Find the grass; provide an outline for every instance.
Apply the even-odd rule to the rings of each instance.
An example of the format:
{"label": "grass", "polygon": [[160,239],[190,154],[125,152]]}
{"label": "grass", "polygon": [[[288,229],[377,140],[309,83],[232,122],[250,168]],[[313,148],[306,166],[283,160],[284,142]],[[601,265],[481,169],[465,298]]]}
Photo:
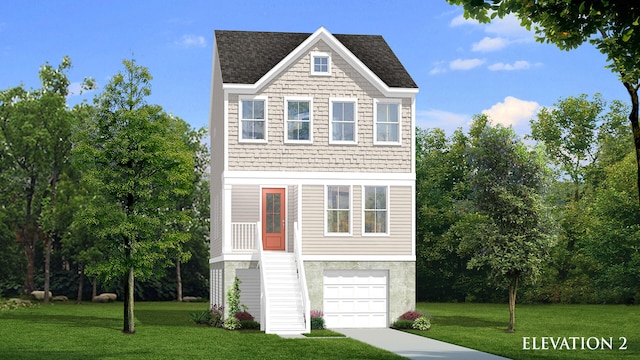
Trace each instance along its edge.
{"label": "grass", "polygon": [[[409,331],[419,335],[499,355],[513,359],[636,359],[640,359],[640,307],[619,305],[516,305],[516,333],[505,333],[509,318],[508,304],[482,304],[418,303],[418,310],[425,311],[433,316],[431,330],[423,332],[417,331]],[[612,338],[612,349],[596,350],[554,350],[549,342],[549,350],[523,350],[524,337],[529,337],[527,347],[532,348],[532,337],[537,339],[537,348],[541,346],[542,337],[564,338],[573,337],[607,339]],[[624,340],[620,337],[626,338],[626,350],[620,350]],[[591,346],[595,345],[595,340],[591,340]]]}
{"label": "grass", "polygon": [[136,335],[121,334],[123,305],[118,302],[105,304],[86,303],[81,305],[69,303],[42,304],[38,307],[0,312],[0,359],[123,359],[299,359],[302,353],[305,359],[402,359],[397,355],[348,338],[337,342],[333,339],[287,339],[254,331],[230,331],[194,324],[190,319],[190,312],[206,310],[207,303],[141,302],[135,304]]}
{"label": "grass", "polygon": [[316,329],[318,330],[313,330],[312,329],[310,333],[303,334],[304,336],[309,337],[345,337],[345,335],[328,329]]}

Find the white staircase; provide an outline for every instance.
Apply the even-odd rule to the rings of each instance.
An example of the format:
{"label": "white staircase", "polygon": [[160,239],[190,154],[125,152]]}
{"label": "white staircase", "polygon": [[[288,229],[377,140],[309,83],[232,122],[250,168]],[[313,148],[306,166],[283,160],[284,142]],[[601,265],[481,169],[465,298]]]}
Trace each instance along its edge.
{"label": "white staircase", "polygon": [[294,254],[285,252],[275,251],[264,251],[261,255],[260,265],[263,272],[263,276],[268,280],[265,281],[264,296],[268,300],[265,305],[266,325],[266,332],[285,335],[294,334],[301,334],[305,332],[305,325],[304,316],[305,310],[302,298],[302,293],[297,273],[297,269]]}

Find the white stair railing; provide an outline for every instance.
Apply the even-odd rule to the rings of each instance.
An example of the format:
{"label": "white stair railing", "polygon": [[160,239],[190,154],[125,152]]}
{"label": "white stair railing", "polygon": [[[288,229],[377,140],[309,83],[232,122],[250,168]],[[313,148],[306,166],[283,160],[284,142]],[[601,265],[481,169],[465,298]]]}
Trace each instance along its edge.
{"label": "white stair railing", "polygon": [[262,236],[260,229],[262,229],[260,221],[258,222],[256,227],[255,240],[256,240],[255,247],[258,251],[258,266],[260,270],[260,276],[261,282],[260,289],[260,302],[261,306],[260,317],[260,330],[267,332],[269,332],[270,328],[267,328],[267,323],[266,319],[268,318],[267,314],[268,304],[268,297],[266,296],[267,280],[265,275],[262,240],[261,236]]}
{"label": "white stair railing", "polygon": [[310,309],[310,303],[305,272],[304,265],[302,258],[302,244],[300,231],[298,222],[294,222],[294,253],[297,269],[298,279],[301,291],[300,293],[304,311],[305,333],[310,333],[311,328]]}

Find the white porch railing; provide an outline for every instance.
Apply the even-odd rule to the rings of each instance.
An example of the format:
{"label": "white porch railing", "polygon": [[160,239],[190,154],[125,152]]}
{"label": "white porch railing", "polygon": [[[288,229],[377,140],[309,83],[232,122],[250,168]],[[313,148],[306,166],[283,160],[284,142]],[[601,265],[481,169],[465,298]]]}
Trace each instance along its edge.
{"label": "white porch railing", "polygon": [[[259,222],[257,223],[232,223],[231,231],[232,233],[232,251],[243,251],[241,252],[255,251],[258,249],[257,244],[258,246],[257,238],[260,237],[258,233],[258,229],[260,229]],[[261,240],[259,243],[261,244]]]}
{"label": "white porch railing", "polygon": [[[260,302],[261,306],[260,317],[260,330],[265,331],[267,330],[266,326],[266,322],[267,316],[266,312],[268,308],[268,299],[265,293],[267,285],[267,281],[263,264],[263,257],[262,234],[256,230],[255,237],[255,247],[258,252],[258,265],[260,269],[260,277],[261,281],[260,292]],[[257,229],[261,229],[260,222],[256,223]]]}
{"label": "white porch railing", "polygon": [[298,278],[300,285],[301,293],[300,293],[304,310],[305,329],[305,333],[310,333],[311,329],[310,308],[310,301],[308,291],[305,271],[304,267],[304,263],[302,259],[302,244],[300,231],[298,223],[294,221],[294,248],[295,260],[297,267]]}

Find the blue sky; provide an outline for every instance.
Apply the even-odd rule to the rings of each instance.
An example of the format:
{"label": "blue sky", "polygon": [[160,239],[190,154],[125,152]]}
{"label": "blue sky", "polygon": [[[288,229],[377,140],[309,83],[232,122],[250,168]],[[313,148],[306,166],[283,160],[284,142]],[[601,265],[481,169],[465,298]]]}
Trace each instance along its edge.
{"label": "blue sky", "polygon": [[[213,33],[215,29],[234,30],[313,32],[323,25],[330,33],[382,35],[405,66],[420,88],[416,103],[417,125],[424,128],[443,128],[449,133],[461,126],[464,130],[473,115],[487,112],[493,121],[513,126],[521,134],[527,133],[529,121],[541,106],[550,107],[561,98],[599,92],[608,101],[616,99],[629,103],[628,95],[615,74],[605,68],[607,58],[589,44],[569,52],[559,50],[553,45],[539,43],[512,18],[485,25],[463,20],[461,8],[449,5],[445,0],[348,1],[344,0],[304,1],[197,0],[167,1],[74,0],[46,1],[4,0],[0,3],[0,90],[23,84],[27,87],[38,87],[37,68],[46,62],[56,66],[65,55],[70,56],[73,64],[69,77],[75,87],[85,77],[93,77],[101,87],[122,68],[122,60],[135,58],[138,64],[148,67],[154,78],[150,101],[197,127],[206,127],[208,123],[213,42]],[[92,98],[95,93],[70,97],[70,103]]]}

